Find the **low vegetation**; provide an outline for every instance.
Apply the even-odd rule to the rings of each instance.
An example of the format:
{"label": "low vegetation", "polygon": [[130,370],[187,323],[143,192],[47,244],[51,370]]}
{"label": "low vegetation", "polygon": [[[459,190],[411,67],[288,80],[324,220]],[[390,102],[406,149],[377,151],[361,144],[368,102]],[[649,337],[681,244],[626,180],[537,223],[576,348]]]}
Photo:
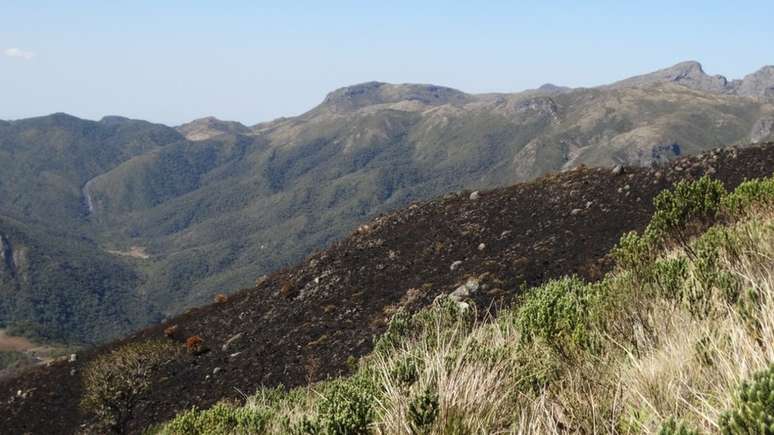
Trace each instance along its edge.
{"label": "low vegetation", "polygon": [[412,315],[399,310],[385,333],[376,340],[373,352],[359,361],[352,375],[294,389],[262,389],[241,405],[222,403],[208,410],[191,409],[154,431],[161,434],[289,433],[294,434],[322,434],[627,433],[691,434],[708,433],[746,434],[774,432],[774,232],[774,178],[746,182],[729,194],[716,181],[706,178],[681,184],[657,197],[654,219],[644,232],[626,234],[612,253],[619,266],[599,282],[587,283],[573,276],[551,281],[526,292],[515,307],[499,309],[497,317],[477,315],[471,306],[442,296],[430,307]]}
{"label": "low vegetation", "polygon": [[132,343],[123,346],[90,362],[86,368],[83,377],[83,385],[84,393],[81,405],[84,411],[94,416],[96,420],[96,430],[122,434],[127,432],[127,425],[133,416],[145,393],[150,389],[152,381],[165,364],[175,360],[180,355],[180,346],[168,341],[157,340]]}

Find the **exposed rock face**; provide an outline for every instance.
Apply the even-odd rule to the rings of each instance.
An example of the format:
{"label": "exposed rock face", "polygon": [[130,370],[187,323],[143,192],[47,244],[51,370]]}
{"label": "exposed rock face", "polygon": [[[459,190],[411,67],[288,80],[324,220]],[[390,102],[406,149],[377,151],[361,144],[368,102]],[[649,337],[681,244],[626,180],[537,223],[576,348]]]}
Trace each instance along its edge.
{"label": "exposed rock face", "polygon": [[671,67],[656,71],[648,74],[637,76],[615,83],[610,86],[616,88],[642,86],[658,83],[667,82],[673,82],[691,88],[711,92],[724,92],[728,84],[727,78],[719,75],[709,76],[704,72],[701,63],[694,61],[687,61],[675,65]]}
{"label": "exposed rock face", "polygon": [[766,117],[758,120],[754,125],[751,132],[751,141],[754,143],[760,143],[765,141],[771,138],[772,134],[774,134],[774,118]]}
{"label": "exposed rock face", "polygon": [[730,81],[722,75],[709,75],[705,73],[701,64],[695,61],[688,61],[651,73],[634,77],[614,83],[610,87],[617,88],[640,87],[659,83],[670,82],[698,90],[706,92],[752,97],[774,97],[774,66],[766,66],[754,73],[747,75],[743,79]]}
{"label": "exposed rock face", "polygon": [[735,87],[735,94],[744,96],[774,97],[774,66],[765,66],[756,72],[748,75],[743,79],[734,83]]}

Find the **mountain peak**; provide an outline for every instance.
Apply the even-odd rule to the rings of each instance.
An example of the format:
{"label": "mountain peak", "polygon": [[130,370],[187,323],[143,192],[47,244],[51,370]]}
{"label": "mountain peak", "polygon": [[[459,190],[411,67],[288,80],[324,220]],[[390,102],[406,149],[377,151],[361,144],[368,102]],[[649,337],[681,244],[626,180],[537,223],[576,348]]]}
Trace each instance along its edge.
{"label": "mountain peak", "polygon": [[185,136],[188,140],[197,141],[206,140],[224,134],[238,134],[247,135],[251,133],[250,129],[241,123],[234,121],[224,121],[212,116],[207,116],[176,127],[176,130]]}
{"label": "mountain peak", "polygon": [[336,112],[347,112],[374,105],[380,104],[395,103],[403,101],[416,101],[428,105],[439,105],[453,103],[462,103],[468,101],[470,97],[463,92],[447,87],[423,84],[394,84],[372,81],[341,88],[329,93],[319,107]]}
{"label": "mountain peak", "polygon": [[737,82],[737,86],[736,93],[743,96],[774,97],[774,65],[768,65],[761,68],[757,71],[746,76],[742,80]]}
{"label": "mountain peak", "polygon": [[685,61],[666,68],[650,73],[633,77],[614,83],[609,87],[620,88],[646,86],[659,83],[676,83],[690,88],[708,92],[725,93],[728,87],[728,80],[723,76],[719,75],[711,76],[705,73],[701,64],[696,61]]}

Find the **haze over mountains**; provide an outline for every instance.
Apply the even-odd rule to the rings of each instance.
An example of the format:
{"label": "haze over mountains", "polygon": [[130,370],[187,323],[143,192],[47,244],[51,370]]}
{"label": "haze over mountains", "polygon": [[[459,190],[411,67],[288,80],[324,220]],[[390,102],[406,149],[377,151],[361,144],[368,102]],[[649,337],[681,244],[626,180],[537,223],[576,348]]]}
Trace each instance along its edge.
{"label": "haze over mountains", "polygon": [[774,140],[774,67],[766,67],[737,81],[705,74],[697,62],[685,62],[666,69],[596,88],[572,89],[549,85],[521,93],[472,95],[439,86],[366,83],[332,91],[321,104],[303,115],[250,126],[207,118],[175,128],[117,117],[88,121],[62,114],[0,123],[0,325],[36,337],[69,341],[99,342],[211,299],[213,294],[252,285],[258,276],[289,264],[341,237],[372,215],[451,191],[505,185],[576,166],[645,165],[722,146]]}

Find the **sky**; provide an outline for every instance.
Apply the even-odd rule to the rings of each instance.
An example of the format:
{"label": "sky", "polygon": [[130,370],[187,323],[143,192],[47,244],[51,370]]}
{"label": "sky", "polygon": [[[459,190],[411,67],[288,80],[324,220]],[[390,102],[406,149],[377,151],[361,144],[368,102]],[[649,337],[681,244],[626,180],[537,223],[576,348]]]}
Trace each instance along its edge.
{"label": "sky", "polygon": [[568,86],[593,86],[666,67],[684,60],[700,60],[706,72],[738,79],[774,61],[774,4],[769,1],[444,1],[258,1],[134,0],[64,1],[0,0],[0,119],[16,119],[62,112],[89,119],[118,115],[176,125],[207,115],[249,124],[300,114],[319,104],[328,92],[340,87],[373,80],[397,83],[428,83],[453,87],[468,92],[514,92],[550,83]]}

